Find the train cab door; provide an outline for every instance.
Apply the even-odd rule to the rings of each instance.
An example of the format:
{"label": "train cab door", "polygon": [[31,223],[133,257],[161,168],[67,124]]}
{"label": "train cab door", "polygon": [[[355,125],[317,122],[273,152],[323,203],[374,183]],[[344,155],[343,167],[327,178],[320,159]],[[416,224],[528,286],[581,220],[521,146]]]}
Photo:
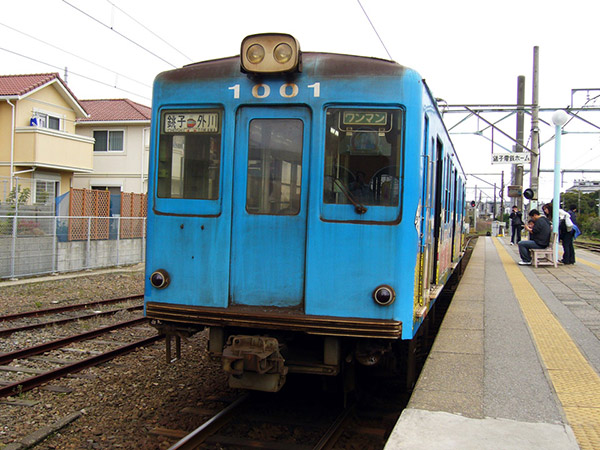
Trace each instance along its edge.
{"label": "train cab door", "polygon": [[237,112],[234,156],[232,234],[229,300],[231,304],[243,305],[292,307],[303,303],[306,244],[306,238],[310,117],[308,109],[296,107],[244,107]]}

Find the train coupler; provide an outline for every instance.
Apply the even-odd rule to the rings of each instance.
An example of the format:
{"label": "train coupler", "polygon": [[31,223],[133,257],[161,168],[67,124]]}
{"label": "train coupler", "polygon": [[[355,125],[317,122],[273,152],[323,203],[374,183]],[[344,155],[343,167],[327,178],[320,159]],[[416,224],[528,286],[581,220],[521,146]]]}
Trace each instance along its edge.
{"label": "train coupler", "polygon": [[288,369],[285,365],[285,361],[279,350],[279,342],[274,337],[234,335],[229,337],[223,350],[222,361],[224,371],[230,374],[229,381],[229,386],[233,388],[251,389],[269,392],[278,392],[285,382]]}

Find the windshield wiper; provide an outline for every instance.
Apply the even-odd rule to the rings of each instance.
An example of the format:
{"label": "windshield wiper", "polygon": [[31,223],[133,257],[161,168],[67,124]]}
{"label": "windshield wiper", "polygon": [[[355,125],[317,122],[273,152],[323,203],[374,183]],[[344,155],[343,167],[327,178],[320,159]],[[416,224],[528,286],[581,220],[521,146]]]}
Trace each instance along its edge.
{"label": "windshield wiper", "polygon": [[367,213],[367,208],[355,199],[345,186],[344,186],[342,181],[338,178],[334,178],[333,181],[340,189],[344,195],[354,206],[355,212],[360,215]]}

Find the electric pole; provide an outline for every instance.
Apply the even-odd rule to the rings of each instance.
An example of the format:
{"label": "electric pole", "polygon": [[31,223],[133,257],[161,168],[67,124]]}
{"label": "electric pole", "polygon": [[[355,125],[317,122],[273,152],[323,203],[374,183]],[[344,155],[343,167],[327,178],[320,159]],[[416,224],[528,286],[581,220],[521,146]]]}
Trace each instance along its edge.
{"label": "electric pole", "polygon": [[539,92],[539,47],[535,45],[534,50],[533,75],[532,107],[531,138],[532,143],[531,148],[530,185],[530,187],[534,194],[531,202],[530,203],[531,208],[536,208],[538,200],[539,170]]}
{"label": "electric pole", "polygon": [[[517,122],[516,135],[517,145],[515,151],[519,153],[523,152],[524,132],[524,114],[525,92],[525,76],[518,76],[517,109]],[[513,180],[513,184],[523,188],[523,165],[519,164],[514,166]],[[516,205],[520,211],[523,211],[523,200],[522,196],[516,197]]]}

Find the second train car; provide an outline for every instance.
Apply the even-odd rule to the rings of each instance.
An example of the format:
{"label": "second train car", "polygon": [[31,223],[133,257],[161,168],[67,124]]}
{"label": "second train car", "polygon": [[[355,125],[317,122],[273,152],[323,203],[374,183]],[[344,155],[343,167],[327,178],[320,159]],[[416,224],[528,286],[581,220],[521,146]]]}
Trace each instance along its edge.
{"label": "second train car", "polygon": [[240,56],[197,63],[159,74],[154,83],[149,179],[145,304],[145,314],[158,329],[170,336],[181,336],[208,328],[210,354],[221,359],[231,387],[275,392],[284,385],[288,372],[335,376],[356,363],[368,366],[399,361],[462,256],[465,197],[464,174],[432,94],[417,72],[392,61],[365,57],[301,51],[297,40],[288,34],[251,35],[242,41]]}

